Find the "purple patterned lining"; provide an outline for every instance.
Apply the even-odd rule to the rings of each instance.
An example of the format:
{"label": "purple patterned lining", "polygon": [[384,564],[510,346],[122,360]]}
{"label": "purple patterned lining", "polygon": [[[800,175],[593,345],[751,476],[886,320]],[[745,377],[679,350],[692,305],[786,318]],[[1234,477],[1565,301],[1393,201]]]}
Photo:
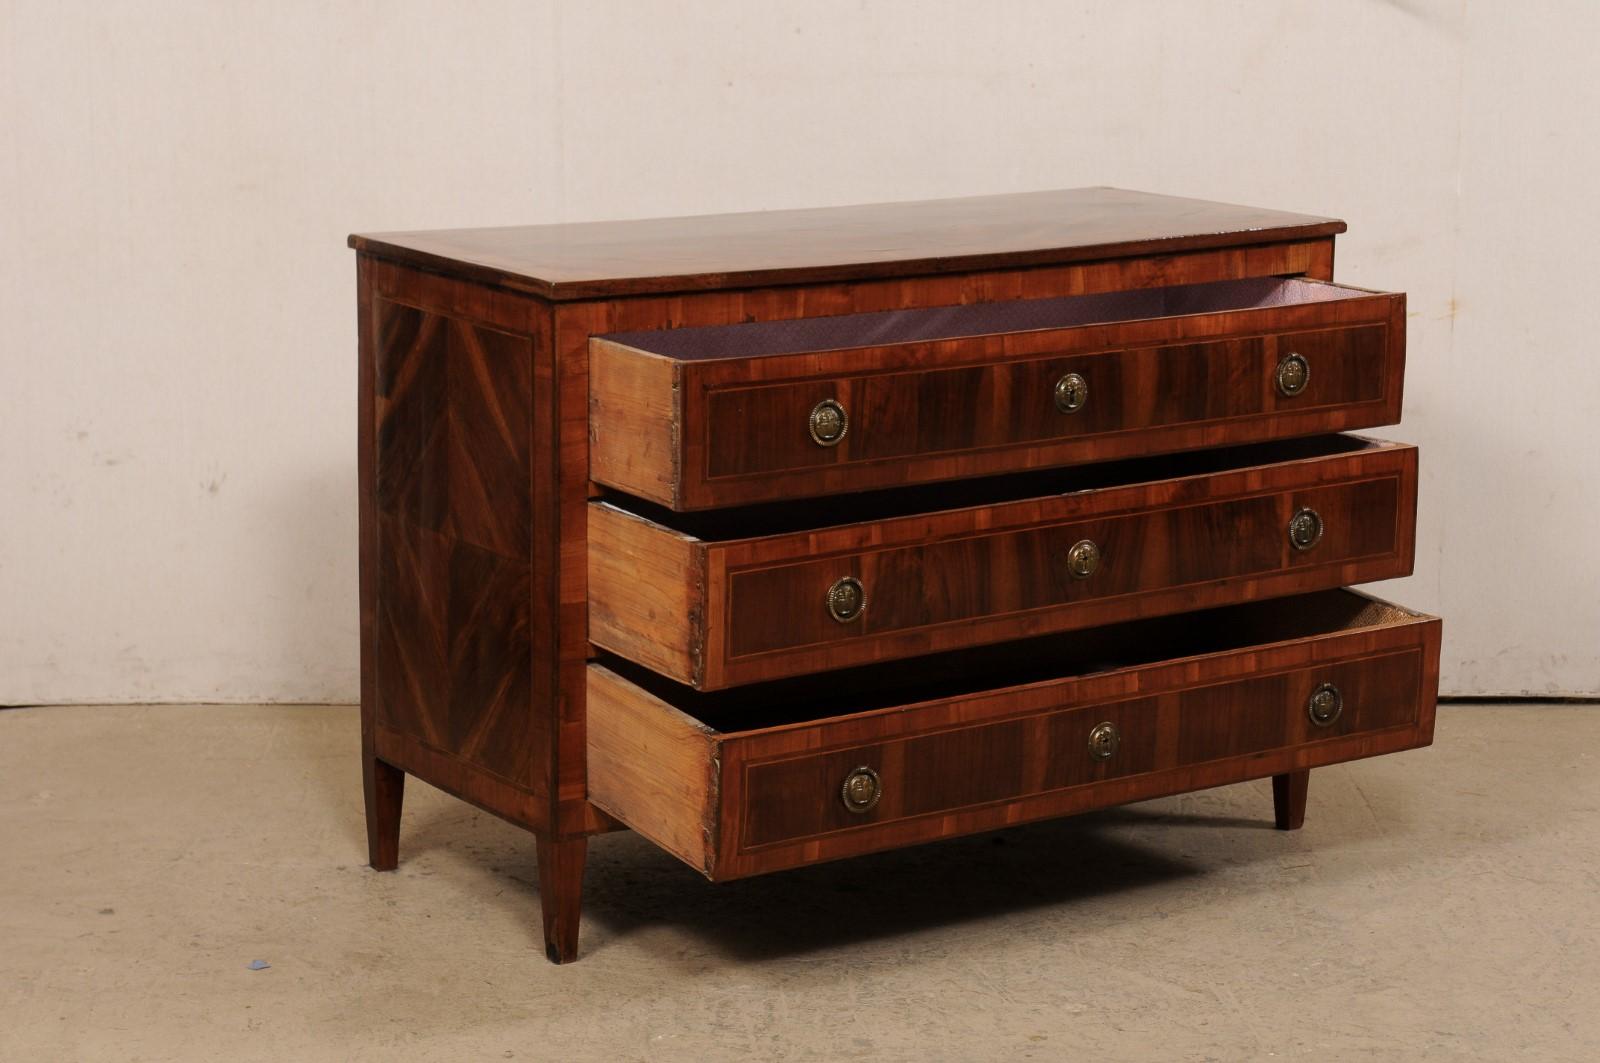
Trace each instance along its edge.
{"label": "purple patterned lining", "polygon": [[1273,307],[1360,297],[1369,293],[1322,282],[1277,278],[1254,278],[1086,295],[728,325],[616,333],[605,338],[679,360],[710,360],[813,352],[882,344],[949,339],[986,334],[1072,327],[1111,322]]}

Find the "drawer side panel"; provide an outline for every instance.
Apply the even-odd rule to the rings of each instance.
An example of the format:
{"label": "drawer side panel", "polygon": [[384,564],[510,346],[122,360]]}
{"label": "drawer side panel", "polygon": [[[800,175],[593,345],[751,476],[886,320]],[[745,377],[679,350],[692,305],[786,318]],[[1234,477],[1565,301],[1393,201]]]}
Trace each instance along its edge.
{"label": "drawer side panel", "polygon": [[715,733],[599,665],[587,668],[587,756],[588,799],[595,805],[710,877],[715,871],[715,848],[711,841],[717,833],[719,743]]}
{"label": "drawer side panel", "polygon": [[681,404],[677,367],[669,360],[596,338],[589,342],[589,449],[590,477],[670,507],[676,505],[682,452],[679,421]]}
{"label": "drawer side panel", "polygon": [[704,550],[698,543],[643,519],[600,503],[588,506],[588,635],[590,642],[686,683],[698,680],[703,663]]}

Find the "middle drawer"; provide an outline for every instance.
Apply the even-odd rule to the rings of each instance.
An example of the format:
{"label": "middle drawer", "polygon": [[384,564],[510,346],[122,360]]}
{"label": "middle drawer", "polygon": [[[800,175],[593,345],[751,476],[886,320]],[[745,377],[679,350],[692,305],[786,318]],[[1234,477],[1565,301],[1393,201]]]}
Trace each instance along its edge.
{"label": "middle drawer", "polygon": [[1329,436],[991,479],[701,514],[682,514],[621,496],[590,503],[588,536],[589,639],[596,645],[701,690],[1250,600],[1409,575],[1413,564],[1417,465],[1415,447],[1349,436]]}

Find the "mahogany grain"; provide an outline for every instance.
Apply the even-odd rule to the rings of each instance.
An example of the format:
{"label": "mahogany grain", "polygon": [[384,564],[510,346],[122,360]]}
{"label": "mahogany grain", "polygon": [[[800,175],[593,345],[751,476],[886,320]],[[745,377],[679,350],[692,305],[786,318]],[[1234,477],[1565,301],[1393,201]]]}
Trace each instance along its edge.
{"label": "mahogany grain", "polygon": [[[795,319],[811,316],[958,305],[1187,284],[1247,277],[1304,276],[1328,281],[1333,275],[1333,237],[1257,243],[1253,234],[1239,234],[1231,245],[1175,253],[973,273],[605,299],[548,304],[554,395],[547,432],[554,469],[547,480],[536,473],[532,487],[537,511],[551,514],[555,525],[546,538],[535,531],[535,579],[554,574],[558,597],[548,613],[535,609],[535,626],[544,617],[555,617],[555,659],[535,652],[535,670],[549,660],[556,670],[553,720],[557,736],[548,776],[554,784],[554,829],[562,833],[587,833],[608,828],[612,823],[587,800],[584,730],[585,666],[589,658],[587,578],[589,499],[595,495],[589,466],[589,344],[595,335],[639,330]],[[546,411],[539,398],[545,362],[535,361],[535,422]],[[541,564],[536,556],[541,547],[556,553],[554,565]],[[395,267],[395,277],[424,278],[423,274]],[[538,508],[544,499],[553,509]]]}
{"label": "mahogany grain", "polygon": [[[1068,643],[1035,642],[1029,652],[1060,667],[1057,676],[1008,686],[1013,668],[1003,647],[975,671],[1000,679],[996,687],[917,701],[919,664],[879,665],[875,674],[837,673],[822,681],[704,694],[635,673],[638,684],[603,663],[589,666],[591,792],[595,801],[715,881],[1208,786],[1309,770],[1313,766],[1425,745],[1432,740],[1440,633],[1438,620],[1343,590],[1152,622],[1137,622],[1102,631],[1096,651],[1113,663],[1101,666]],[[882,799],[865,815],[849,811],[839,795],[844,778],[857,767],[872,768],[882,781]],[[1326,728],[1312,722],[1306,708],[1313,689],[1331,681],[1344,692],[1344,712]],[[1106,722],[1118,727],[1121,741],[1114,755],[1100,761],[1089,755],[1089,731]],[[832,715],[851,700],[830,692],[855,688],[858,680],[876,691],[861,711]],[[672,758],[643,755],[632,737],[643,732]],[[774,702],[786,705],[776,722],[765,718]],[[1251,636],[1276,630],[1280,638],[1255,643]],[[895,703],[896,682],[907,690],[908,701]]]}
{"label": "mahogany grain", "polygon": [[[732,586],[681,583],[682,551],[644,534],[627,541],[637,555],[595,559],[604,480],[659,499],[694,465],[746,484],[792,476],[769,504],[829,506],[866,497],[817,493],[945,480],[1367,426],[1398,417],[1400,297],[1389,297],[1390,318],[1301,321],[1294,335],[1318,369],[1297,413],[1266,392],[1257,406],[1241,405],[1272,354],[1266,333],[1170,336],[1156,320],[1128,325],[1119,345],[1054,354],[1013,336],[948,364],[834,368],[834,376],[860,391],[879,430],[855,435],[838,470],[792,462],[786,444],[763,443],[761,404],[715,410],[736,431],[724,439],[663,435],[660,390],[671,364],[594,365],[590,342],[618,334],[963,307],[1258,278],[1331,280],[1338,221],[1100,188],[952,201],[686,219],[350,237],[357,254],[362,750],[371,862],[394,866],[404,774],[412,774],[537,834],[547,955],[559,962],[576,956],[586,837],[628,822],[680,854],[733,852],[740,836],[705,838],[706,821],[680,815],[683,807],[721,808],[729,766],[707,752],[755,735],[722,719],[686,731],[648,699],[615,695],[651,684],[618,658],[597,669],[590,627],[645,631],[653,603],[590,614],[590,585],[652,584],[668,611],[686,610],[692,623],[669,638],[660,630],[618,647],[653,665],[691,653],[713,598]],[[792,700],[793,717],[753,746],[820,735],[921,766],[890,804],[908,814],[870,830],[806,835],[823,811],[752,789],[750,815],[721,818],[768,840],[716,873],[748,873],[928,838],[1028,818],[1231,781],[1243,771],[1282,774],[1423,740],[1404,728],[1171,768],[1176,730],[1154,743],[1129,715],[1122,773],[1043,756],[1082,737],[1073,707],[1040,705],[967,744],[917,713],[925,734],[847,720],[851,697]],[[1028,391],[1048,381],[1056,360],[1095,369],[1099,384],[1078,430],[1052,436],[1032,400],[982,407],[1009,411],[1010,427],[981,421],[963,389]],[[953,702],[956,690],[983,696],[966,655],[1031,645],[1021,641],[879,665],[878,706]],[[791,376],[762,381],[773,416],[787,418],[805,381]],[[1104,627],[1077,629],[1072,646],[1106,646]],[[960,758],[969,753],[997,770],[975,778]],[[598,675],[620,677],[596,713]],[[1232,631],[1273,639],[1238,613]],[[1138,697],[1104,699],[1106,713],[1123,713]],[[1019,749],[1023,783],[1045,788],[1014,796]],[[761,684],[828,681],[830,672]],[[592,745],[630,752],[591,760]],[[1240,680],[1262,659],[1238,656]],[[1321,637],[1297,643],[1314,657]]]}
{"label": "mahogany grain", "polygon": [[[590,341],[591,476],[597,481],[678,510],[691,510],[1109,459],[1387,424],[1399,419],[1404,362],[1404,297],[1310,282],[1254,279],[1072,297],[762,323],[620,333]],[[835,445],[821,446],[808,431],[809,413],[823,400],[840,402],[850,427]],[[1306,359],[1312,370],[1304,391],[1285,396],[1275,384],[1276,366],[1291,352]],[[1088,400],[1068,414],[1055,405],[1054,386],[1068,372],[1087,381]]]}
{"label": "mahogany grain", "polygon": [[[681,682],[706,690],[772,678],[1215,605],[1403,576],[1414,561],[1416,450],[1408,445],[1336,439],[1313,444],[1270,444],[1212,460],[1221,467],[1191,475],[1085,488],[1070,471],[1022,478],[1021,488],[1049,492],[1002,502],[971,501],[956,487],[939,491],[951,508],[924,508],[917,493],[904,515],[774,532],[784,522],[756,519],[748,536],[739,516],[705,518],[691,524],[729,537],[702,538],[624,509],[622,501],[591,503],[590,639],[595,645],[641,662]],[[868,602],[858,619],[840,624],[826,610],[828,588],[844,576],[860,580]],[[1292,515],[1307,506],[1317,511],[1325,525],[1321,541],[1307,551],[1293,549],[1285,532]],[[1082,539],[1097,543],[1102,558],[1094,575],[1078,580],[1066,570],[1067,550]],[[614,558],[634,559],[636,578],[616,578]],[[871,500],[850,500],[836,508],[842,517],[856,504],[871,509]],[[1133,475],[1148,475],[1149,462],[1132,464]]]}
{"label": "mahogany grain", "polygon": [[561,302],[635,295],[824,283],[1048,265],[1333,236],[1347,227],[1335,219],[1103,187],[912,202],[621,221],[420,232],[351,235],[349,246],[375,256]]}

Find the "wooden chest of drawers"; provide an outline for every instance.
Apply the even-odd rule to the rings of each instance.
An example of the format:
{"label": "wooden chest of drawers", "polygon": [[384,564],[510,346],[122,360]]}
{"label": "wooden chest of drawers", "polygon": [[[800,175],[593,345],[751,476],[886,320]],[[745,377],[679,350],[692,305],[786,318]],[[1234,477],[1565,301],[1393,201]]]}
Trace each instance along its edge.
{"label": "wooden chest of drawers", "polygon": [[1331,283],[1337,221],[1107,188],[907,204],[617,223],[359,236],[362,723],[371,864],[395,867],[403,776],[411,773],[536,833],[547,954],[575,958],[586,838],[625,825],[717,881],[1269,775],[1280,828],[1301,825],[1309,768],[1431,742],[1440,622],[1341,588],[1409,573],[1414,557],[1416,450],[1342,433],[1400,419],[1405,342],[1405,298]]}

